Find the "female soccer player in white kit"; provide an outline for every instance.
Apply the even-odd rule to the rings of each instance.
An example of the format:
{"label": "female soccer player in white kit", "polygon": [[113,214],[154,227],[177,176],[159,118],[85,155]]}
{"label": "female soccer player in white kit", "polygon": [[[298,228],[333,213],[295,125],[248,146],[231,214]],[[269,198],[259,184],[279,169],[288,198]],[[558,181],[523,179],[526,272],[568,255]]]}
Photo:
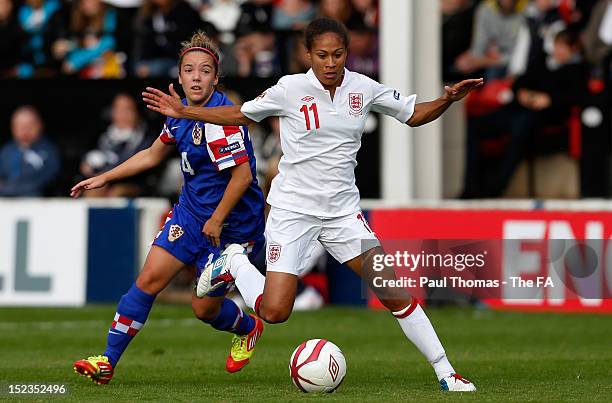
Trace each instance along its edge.
{"label": "female soccer player in white kit", "polygon": [[451,87],[445,87],[445,94],[434,101],[416,104],[416,95],[406,96],[365,76],[345,69],[348,35],[345,27],[337,21],[322,18],[312,21],[305,31],[305,42],[313,67],[307,73],[285,76],[255,99],[242,105],[207,108],[190,107],[182,104],[171,83],[169,95],[150,87],[142,96],[149,108],[171,117],[198,120],[220,125],[242,125],[260,121],[269,116],[279,116],[283,156],[279,165],[279,174],[273,181],[268,199],[271,209],[266,223],[267,257],[267,273],[265,279],[244,255],[244,248],[239,245],[229,245],[221,256],[206,268],[200,278],[197,293],[202,297],[225,283],[234,281],[247,303],[261,318],[270,323],[284,322],[289,316],[295,299],[298,275],[304,270],[314,243],[319,241],[333,257],[347,265],[360,276],[398,320],[405,334],[425,356],[433,367],[443,390],[472,391],[476,389],[471,382],[455,373],[429,320],[417,302],[403,288],[375,287],[372,282],[374,275],[389,279],[396,279],[392,267],[376,273],[372,270],[373,256],[384,253],[378,240],[367,224],[359,206],[359,192],[355,184],[354,168],[367,115],[370,111],[383,113],[411,126],[418,126],[436,119],[455,101],[462,99],[475,87],[482,85],[483,79],[466,80]]}

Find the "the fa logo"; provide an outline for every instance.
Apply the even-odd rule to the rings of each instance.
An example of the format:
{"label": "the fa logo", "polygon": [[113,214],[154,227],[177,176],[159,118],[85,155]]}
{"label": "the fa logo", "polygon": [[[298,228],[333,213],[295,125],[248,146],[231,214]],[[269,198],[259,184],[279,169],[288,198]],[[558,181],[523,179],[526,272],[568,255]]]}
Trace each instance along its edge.
{"label": "the fa logo", "polygon": [[357,116],[362,114],[363,102],[363,94],[361,93],[349,93],[349,102],[350,114],[354,116]]}
{"label": "the fa logo", "polygon": [[171,224],[168,234],[168,241],[173,242],[184,234],[184,230],[178,225],[174,224],[172,226]]}
{"label": "the fa logo", "polygon": [[192,135],[193,143],[196,145],[200,145],[202,141],[202,137],[203,133],[202,132],[202,127],[198,124],[200,123],[196,123],[192,131]]}
{"label": "the fa logo", "polygon": [[332,355],[330,353],[330,360],[328,370],[331,376],[333,381],[335,382],[339,373],[339,365]]}
{"label": "the fa logo", "polygon": [[280,258],[281,252],[281,245],[277,244],[270,244],[268,248],[268,261],[271,263],[275,263]]}

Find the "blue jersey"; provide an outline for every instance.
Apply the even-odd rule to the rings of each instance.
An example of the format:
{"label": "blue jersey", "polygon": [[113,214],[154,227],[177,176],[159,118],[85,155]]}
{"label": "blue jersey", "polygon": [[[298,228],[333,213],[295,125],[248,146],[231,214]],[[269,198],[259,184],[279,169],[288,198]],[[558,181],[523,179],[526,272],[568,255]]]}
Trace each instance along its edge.
{"label": "blue jersey", "polygon": [[[204,222],[209,219],[220,202],[231,178],[230,168],[243,163],[248,163],[254,180],[226,219],[222,233],[226,237],[238,239],[245,235],[262,231],[264,224],[264,198],[256,178],[256,162],[251,141],[246,126],[220,126],[198,121],[183,119],[167,118],[159,139],[166,144],[175,144],[181,156],[181,168],[184,178],[184,183],[179,200],[179,206],[185,209],[199,220]],[[213,107],[233,104],[223,93],[215,91],[205,107]],[[185,99],[182,104],[187,104]]]}

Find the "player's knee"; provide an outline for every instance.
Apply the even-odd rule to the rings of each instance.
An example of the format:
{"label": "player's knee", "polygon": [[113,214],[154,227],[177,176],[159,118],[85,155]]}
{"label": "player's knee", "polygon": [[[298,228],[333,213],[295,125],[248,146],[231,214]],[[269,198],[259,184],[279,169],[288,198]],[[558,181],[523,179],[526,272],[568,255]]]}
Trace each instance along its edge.
{"label": "player's knee", "polygon": [[412,304],[412,299],[409,295],[408,297],[393,299],[381,299],[381,303],[391,312],[398,312],[404,309]]}
{"label": "player's knee", "polygon": [[275,324],[285,322],[289,318],[291,311],[286,309],[280,308],[268,308],[264,307],[260,311],[260,317],[266,322],[271,324]]}
{"label": "player's knee", "polygon": [[147,271],[143,271],[138,277],[136,281],[136,286],[143,291],[155,295],[161,291],[160,286],[160,282],[158,278]]}
{"label": "player's knee", "polygon": [[206,322],[210,322],[214,320],[218,316],[219,312],[219,307],[215,305],[207,306],[209,305],[192,305],[192,309],[195,316],[200,320]]}

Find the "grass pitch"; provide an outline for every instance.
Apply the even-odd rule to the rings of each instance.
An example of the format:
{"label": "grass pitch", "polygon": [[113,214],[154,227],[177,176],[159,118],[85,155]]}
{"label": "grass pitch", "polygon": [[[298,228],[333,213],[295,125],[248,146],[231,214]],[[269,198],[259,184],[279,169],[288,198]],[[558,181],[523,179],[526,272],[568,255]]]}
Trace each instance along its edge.
{"label": "grass pitch", "polygon": [[[330,308],[310,313],[295,313],[286,324],[268,326],[251,363],[241,372],[231,375],[223,370],[232,335],[217,332],[193,318],[189,306],[156,305],[146,325],[128,348],[116,370],[114,380],[107,386],[96,385],[72,373],[72,361],[103,352],[107,330],[115,311],[115,306],[93,306],[81,309],[0,308],[0,399],[49,400],[50,396],[8,395],[8,384],[66,384],[69,392],[64,396],[55,396],[52,400],[89,401],[263,401],[354,401],[358,402],[419,401],[612,401],[612,318],[600,315],[525,314],[464,309],[427,310],[457,372],[474,381],[479,391],[473,394],[450,394],[439,391],[433,370],[420,354],[404,337],[397,323],[388,313],[346,308]],[[348,368],[346,379],[338,391],[330,395],[306,395],[293,386],[288,375],[288,362],[293,349],[308,338],[326,338],[337,344],[345,354]]]}

